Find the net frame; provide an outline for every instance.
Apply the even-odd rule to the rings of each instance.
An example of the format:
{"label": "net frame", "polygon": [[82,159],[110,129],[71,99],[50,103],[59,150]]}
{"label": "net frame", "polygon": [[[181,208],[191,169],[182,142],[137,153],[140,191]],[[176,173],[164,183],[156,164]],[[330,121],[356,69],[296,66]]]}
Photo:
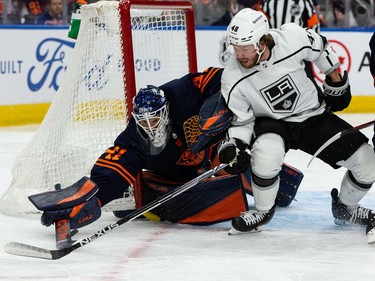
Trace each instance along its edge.
{"label": "net frame", "polygon": [[[188,1],[133,0],[124,0],[120,1],[102,1],[82,7],[82,20],[81,25],[85,26],[84,17],[85,9],[92,9],[91,5],[118,5],[120,23],[120,29],[110,25],[103,27],[108,34],[112,36],[119,35],[121,43],[122,65],[123,69],[122,74],[123,89],[118,97],[100,104],[96,101],[80,101],[79,106],[72,107],[76,113],[67,112],[67,115],[72,116],[73,121],[66,125],[62,119],[57,117],[58,107],[62,100],[68,98],[58,94],[54,99],[42,123],[35,136],[23,152],[18,156],[12,168],[13,179],[10,186],[0,199],[0,212],[8,214],[22,214],[33,213],[37,211],[28,200],[27,196],[33,194],[54,189],[54,184],[59,183],[64,187],[73,183],[83,176],[89,173],[88,167],[92,167],[96,159],[100,154],[82,163],[70,161],[74,156],[84,157],[87,152],[80,147],[71,146],[63,149],[65,154],[53,154],[41,160],[35,159],[35,155],[31,153],[30,157],[22,155],[37,147],[48,146],[50,138],[57,135],[68,126],[77,126],[76,131],[84,131],[88,130],[95,135],[101,134],[100,138],[105,138],[104,143],[100,144],[87,142],[87,147],[97,146],[96,150],[102,152],[113,143],[115,137],[125,128],[132,109],[132,99],[136,92],[141,86],[136,72],[135,61],[134,34],[132,18],[138,13],[143,14],[142,10],[147,10],[146,16],[158,16],[163,10],[183,10],[185,19],[187,54],[187,67],[181,75],[197,71],[195,39],[194,14],[192,4]],[[78,170],[77,174],[67,179],[61,176],[51,184],[48,173],[44,175],[45,171],[32,171],[31,175],[21,176],[23,171],[30,169],[30,164],[39,165],[38,161],[46,162],[50,161],[59,162],[64,162],[65,167],[56,167],[62,170],[70,168]],[[64,81],[58,92],[69,92],[69,79],[74,79],[75,72],[69,71],[80,57],[74,50],[72,58],[64,77]],[[92,120],[105,118],[105,125],[112,133],[97,131],[95,121],[91,125]],[[42,178],[48,178],[33,186],[29,186],[30,180],[34,177],[36,172],[42,174]],[[95,75],[91,73],[84,78],[91,88],[99,88],[104,85],[92,84],[87,82]],[[84,36],[80,32],[75,49],[86,43]],[[36,137],[41,131],[49,131],[52,133],[45,139],[41,140]],[[83,110],[89,112],[84,118],[78,117]],[[105,65],[110,64],[113,57],[108,55]],[[95,69],[100,72],[96,76],[104,75],[100,67]],[[165,32],[164,27],[158,27],[156,31]],[[99,108],[92,114],[91,109],[95,107]],[[99,6],[98,15],[103,12]],[[42,154],[49,150],[43,148]],[[81,124],[87,125],[83,130]],[[82,68],[82,64],[74,67]],[[170,80],[178,77],[178,76],[168,78]],[[164,80],[157,84],[168,82]],[[22,161],[17,160],[24,156]],[[52,128],[50,123],[55,124]],[[102,24],[97,21],[97,25]],[[66,167],[71,163],[71,167]]]}

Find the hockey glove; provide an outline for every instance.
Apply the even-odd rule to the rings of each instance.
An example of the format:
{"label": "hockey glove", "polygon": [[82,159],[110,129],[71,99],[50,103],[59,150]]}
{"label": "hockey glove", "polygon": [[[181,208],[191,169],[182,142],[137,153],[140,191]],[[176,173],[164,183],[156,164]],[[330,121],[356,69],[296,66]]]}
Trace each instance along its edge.
{"label": "hockey glove", "polygon": [[101,215],[101,206],[100,202],[95,195],[98,191],[98,187],[91,179],[84,177],[67,188],[57,190],[44,192],[37,194],[31,195],[28,197],[37,209],[43,211],[43,214],[41,220],[42,225],[49,226],[62,219],[68,219],[72,228],[76,229],[84,226],[98,219]]}
{"label": "hockey glove", "polygon": [[71,228],[76,229],[80,228],[89,224],[97,220],[101,215],[101,211],[100,204],[97,198],[95,196],[88,201],[73,207],[64,209],[60,209],[44,211],[41,217],[41,224],[47,227],[62,219],[69,219],[70,221]]}
{"label": "hockey glove", "polygon": [[344,71],[344,74],[340,82],[332,82],[330,78],[327,76],[323,84],[324,94],[324,99],[326,103],[330,108],[333,112],[342,110],[348,107],[350,103],[351,99],[351,92],[348,77],[347,71]]}
{"label": "hockey glove", "polygon": [[220,146],[218,152],[220,162],[223,163],[230,164],[224,169],[227,173],[234,174],[239,174],[249,169],[250,165],[250,152],[247,144],[240,140],[235,138],[230,138],[229,140],[225,140]]}

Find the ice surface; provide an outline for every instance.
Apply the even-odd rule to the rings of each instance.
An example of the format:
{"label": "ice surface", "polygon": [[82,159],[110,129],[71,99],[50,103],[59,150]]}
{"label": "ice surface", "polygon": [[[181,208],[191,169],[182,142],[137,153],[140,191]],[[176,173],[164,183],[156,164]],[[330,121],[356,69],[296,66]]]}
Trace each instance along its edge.
{"label": "ice surface", "polygon": [[[356,281],[375,280],[375,245],[367,245],[364,227],[350,227],[336,226],[333,221],[330,209],[330,189],[339,186],[344,169],[334,170],[316,158],[309,168],[306,167],[310,156],[301,152],[292,151],[287,154],[286,162],[301,170],[305,176],[295,201],[288,208],[278,208],[274,218],[262,233],[227,236],[230,226],[229,222],[206,227],[202,227],[145,221],[134,221],[125,224],[95,241],[75,251],[62,259],[54,261],[8,255],[2,248],[7,242],[15,241],[55,250],[54,229],[40,226],[38,215],[18,216],[11,216],[0,214],[0,280],[95,280],[111,281],[115,280],[134,281],[240,281],[244,280],[271,281]],[[0,128],[0,194],[4,193],[11,180],[11,166],[17,154],[21,152],[36,130],[35,126]],[[83,238],[92,234],[109,224],[117,220],[111,213],[105,213],[98,221],[80,230],[76,237]],[[374,115],[343,114],[343,118],[356,125],[372,120]],[[372,189],[360,203],[365,206],[375,208],[375,193]],[[362,131],[372,137],[372,127]]]}

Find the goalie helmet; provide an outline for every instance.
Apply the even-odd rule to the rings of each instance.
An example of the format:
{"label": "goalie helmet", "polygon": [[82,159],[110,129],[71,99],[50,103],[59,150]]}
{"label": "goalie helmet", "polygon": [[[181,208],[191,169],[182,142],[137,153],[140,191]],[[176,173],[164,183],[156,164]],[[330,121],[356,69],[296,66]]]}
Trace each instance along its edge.
{"label": "goalie helmet", "polygon": [[231,45],[248,45],[253,44],[259,52],[259,41],[263,35],[266,35],[269,31],[269,25],[268,21],[266,17],[262,12],[256,11],[250,8],[246,8],[239,11],[232,19],[227,29],[227,43]]}
{"label": "goalie helmet", "polygon": [[141,88],[133,100],[133,112],[132,114],[136,122],[138,136],[145,148],[147,153],[153,155],[159,154],[166,146],[169,136],[170,128],[168,104],[163,91],[156,86],[148,85],[144,88]]}

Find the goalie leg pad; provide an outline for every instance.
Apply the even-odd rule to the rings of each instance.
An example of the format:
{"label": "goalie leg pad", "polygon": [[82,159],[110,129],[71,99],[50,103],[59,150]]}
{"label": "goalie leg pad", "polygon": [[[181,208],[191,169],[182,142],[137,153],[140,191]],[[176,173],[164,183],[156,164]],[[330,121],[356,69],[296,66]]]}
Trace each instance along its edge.
{"label": "goalie leg pad", "polygon": [[28,197],[32,204],[38,209],[42,211],[56,210],[61,209],[65,209],[73,207],[85,202],[91,199],[98,191],[98,187],[90,178],[84,177],[72,185],[63,189],[45,192],[37,194],[32,195]]}
{"label": "goalie leg pad", "polygon": [[[285,207],[289,206],[294,199],[304,176],[302,172],[295,168],[284,163],[281,170],[279,174],[280,182],[279,188],[277,196],[277,205],[281,207]],[[246,194],[253,196],[251,184],[251,171],[249,170],[248,172],[241,174],[242,178],[242,182],[245,187]]]}
{"label": "goalie leg pad", "polygon": [[285,207],[289,206],[294,199],[301,183],[303,179],[304,175],[302,172],[291,166],[283,164],[282,169],[280,172],[280,184],[278,194],[277,196],[278,200],[277,205],[281,207]]}
{"label": "goalie leg pad", "polygon": [[87,225],[93,222],[98,219],[101,215],[101,210],[99,201],[95,196],[88,201],[75,206],[70,208],[53,210],[45,211],[44,212],[41,218],[41,223],[46,226],[48,226],[64,219],[68,219],[70,223],[70,227],[73,229],[77,229]]}
{"label": "goalie leg pad", "polygon": [[[205,225],[228,220],[240,215],[244,211],[248,210],[247,202],[244,190],[241,181],[240,176],[225,175],[212,178],[199,182],[196,186],[152,210],[153,213],[160,217],[161,220],[185,224],[190,224]],[[163,180],[160,176],[147,174],[144,173],[144,203],[148,203],[181,185],[183,183],[173,183],[167,180]]]}

